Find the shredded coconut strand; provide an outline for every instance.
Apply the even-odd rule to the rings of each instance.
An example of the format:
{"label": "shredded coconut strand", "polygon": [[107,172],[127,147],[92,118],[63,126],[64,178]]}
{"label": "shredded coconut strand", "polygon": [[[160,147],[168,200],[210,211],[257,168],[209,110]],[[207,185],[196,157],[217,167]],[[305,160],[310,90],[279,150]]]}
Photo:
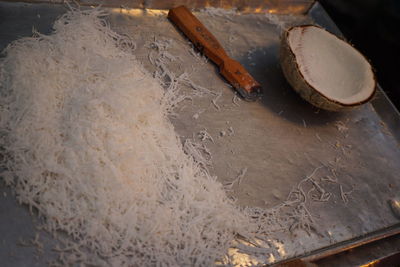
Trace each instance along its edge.
{"label": "shredded coconut strand", "polygon": [[241,100],[237,95],[237,93],[235,93],[232,99],[232,102],[235,106],[240,107],[240,104],[237,102]]}
{"label": "shredded coconut strand", "polygon": [[203,141],[209,140],[213,143],[214,143],[214,139],[212,137],[207,131],[208,130],[204,128],[204,129],[199,132],[198,135],[198,136],[202,142]]}
{"label": "shredded coconut strand", "polygon": [[218,106],[217,102],[222,95],[222,92],[219,92],[215,98],[211,101],[214,106],[216,109],[216,110],[220,110],[221,109],[219,105]]}
{"label": "shredded coconut strand", "polygon": [[235,133],[234,129],[232,128],[234,127],[229,127],[228,130],[228,134],[229,136],[233,136]]}

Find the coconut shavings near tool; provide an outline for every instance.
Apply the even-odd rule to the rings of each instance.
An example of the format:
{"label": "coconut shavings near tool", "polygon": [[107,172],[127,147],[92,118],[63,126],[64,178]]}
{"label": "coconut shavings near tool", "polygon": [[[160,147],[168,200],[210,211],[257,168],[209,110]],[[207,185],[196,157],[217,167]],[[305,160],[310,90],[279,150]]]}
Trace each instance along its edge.
{"label": "coconut shavings near tool", "polygon": [[[249,101],[254,101],[260,97],[262,89],[260,85],[239,62],[229,57],[216,38],[208,30],[191,12],[186,6],[180,6],[169,10],[168,17],[194,44],[197,48],[216,64],[218,65],[221,74],[240,94],[243,98]],[[220,107],[216,103],[220,95],[212,101],[212,102],[216,109],[220,111]]]}
{"label": "coconut shavings near tool", "polygon": [[337,111],[354,107],[367,102],[373,97],[376,89],[376,80],[371,66],[364,56],[349,44],[323,29],[319,27],[310,25],[292,27],[283,34],[281,46],[281,63],[284,74],[291,85],[303,98],[312,104],[320,108],[333,111]]}

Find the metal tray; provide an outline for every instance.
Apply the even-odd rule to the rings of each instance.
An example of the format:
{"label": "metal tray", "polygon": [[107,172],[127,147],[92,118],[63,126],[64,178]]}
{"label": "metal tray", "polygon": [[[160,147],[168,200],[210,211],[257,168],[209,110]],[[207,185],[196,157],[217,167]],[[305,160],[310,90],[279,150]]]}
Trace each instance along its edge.
{"label": "metal tray", "polygon": [[[215,66],[194,54],[189,43],[165,17],[165,10],[109,8],[109,20],[113,29],[132,37],[137,43],[137,56],[150,72],[156,70],[147,58],[152,49],[148,44],[155,38],[159,40],[172,40],[168,51],[181,59],[169,66],[178,73],[187,70],[196,84],[222,94],[217,100],[215,96],[198,97],[184,103],[178,108],[176,117],[171,118],[182,139],[193,138],[199,141],[197,134],[206,128],[215,141],[204,141],[212,156],[211,172],[223,183],[228,183],[243,170],[248,169],[240,185],[233,186],[231,194],[236,197],[240,205],[267,208],[275,207],[286,200],[291,190],[300,184],[306,192],[315,186],[310,180],[303,182],[304,178],[314,173],[313,179],[327,192],[331,193],[328,201],[318,201],[310,197],[304,206],[314,220],[311,230],[274,231],[263,237],[266,252],[262,257],[251,258],[237,250],[233,250],[238,264],[274,263],[305,256],[311,259],[353,246],[357,244],[399,232],[400,221],[392,212],[387,201],[398,196],[400,187],[398,175],[400,171],[400,115],[381,90],[372,102],[352,111],[334,113],[316,109],[299,97],[285,81],[278,60],[280,33],[286,26],[307,23],[318,24],[337,34],[341,34],[319,4],[315,4],[306,14],[276,15],[234,13],[227,15],[216,12],[200,12],[196,14],[215,35],[231,56],[240,61],[264,88],[264,96],[260,101],[252,103],[234,100],[234,91],[221,79]],[[43,254],[35,254],[35,248],[18,246],[18,238],[33,238],[35,231],[33,220],[26,207],[17,204],[10,189],[0,184],[0,260],[8,266],[41,266],[54,257],[51,247],[54,241],[48,234],[39,231],[45,246]],[[0,50],[17,38],[31,35],[32,27],[43,33],[51,32],[51,23],[67,10],[63,5],[0,2]],[[217,108],[211,101],[216,100]]]}

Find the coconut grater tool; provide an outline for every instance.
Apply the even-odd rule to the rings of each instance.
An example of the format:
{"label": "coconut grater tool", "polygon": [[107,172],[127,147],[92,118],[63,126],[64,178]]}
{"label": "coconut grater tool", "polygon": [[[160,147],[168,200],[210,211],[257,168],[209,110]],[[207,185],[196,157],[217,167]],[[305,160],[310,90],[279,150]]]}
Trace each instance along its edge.
{"label": "coconut grater tool", "polygon": [[229,57],[218,41],[196,17],[191,13],[189,9],[184,6],[180,6],[169,10],[168,17],[191,41],[195,46],[195,47],[212,61],[219,67],[220,74],[234,87],[245,100],[253,101],[261,96],[262,89],[260,85],[247,71],[239,62]]}

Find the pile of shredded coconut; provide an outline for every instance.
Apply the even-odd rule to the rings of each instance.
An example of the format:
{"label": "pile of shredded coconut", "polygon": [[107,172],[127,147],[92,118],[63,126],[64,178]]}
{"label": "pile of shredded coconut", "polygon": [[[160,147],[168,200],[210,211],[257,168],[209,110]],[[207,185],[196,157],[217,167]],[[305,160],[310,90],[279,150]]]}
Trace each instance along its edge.
{"label": "pile of shredded coconut", "polygon": [[37,33],[34,37],[18,39],[6,48],[0,63],[0,119],[1,143],[5,156],[1,167],[7,170],[1,174],[6,183],[14,187],[19,201],[28,205],[45,218],[44,228],[53,233],[60,230],[65,232],[73,239],[72,249],[57,248],[62,251],[71,251],[60,259],[61,264],[84,263],[88,264],[122,266],[126,265],[207,266],[213,265],[216,259],[223,259],[236,233],[246,235],[248,218],[226,195],[222,185],[202,167],[201,153],[196,153],[194,145],[188,140],[183,146],[167,116],[174,98],[142,67],[133,54],[135,46],[128,38],[112,31],[104,19],[104,14],[99,8],[88,11],[71,10],[54,23],[54,32],[48,36]]}

